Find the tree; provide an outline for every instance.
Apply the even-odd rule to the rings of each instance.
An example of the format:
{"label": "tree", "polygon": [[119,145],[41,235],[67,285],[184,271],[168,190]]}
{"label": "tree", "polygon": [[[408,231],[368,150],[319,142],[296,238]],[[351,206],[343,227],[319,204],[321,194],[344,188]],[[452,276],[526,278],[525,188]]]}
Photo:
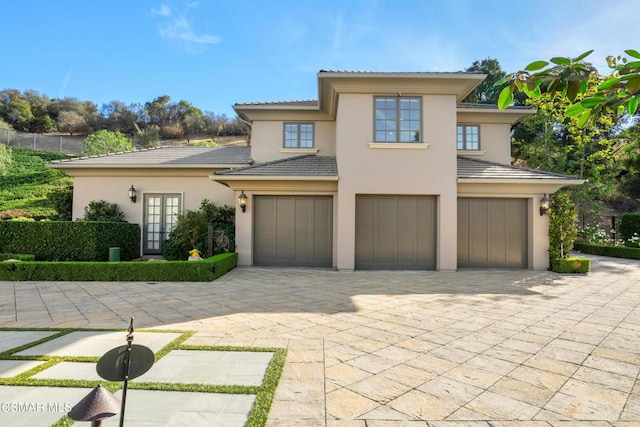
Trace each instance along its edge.
{"label": "tree", "polygon": [[[564,112],[567,117],[577,117],[577,122],[580,127],[585,127],[589,123],[595,123],[600,115],[612,114],[617,117],[626,111],[631,116],[637,111],[640,95],[640,52],[631,49],[624,52],[631,58],[620,56],[607,56],[607,63],[611,71],[610,75],[602,75],[584,60],[594,51],[588,51],[574,58],[562,57],[551,58],[549,62],[540,60],[528,64],[524,69],[511,74],[493,85],[498,86],[507,84],[500,93],[498,101],[499,108],[505,108],[513,102],[514,93],[521,92],[530,98],[539,98],[542,92],[559,93],[571,102]],[[593,95],[579,99],[578,94],[587,94],[587,88],[591,85],[596,86]]]}
{"label": "tree", "polygon": [[78,113],[74,111],[62,111],[58,116],[57,122],[58,130],[66,132],[69,132],[70,135],[80,132],[87,129],[88,124],[85,118]]}
{"label": "tree", "polygon": [[577,218],[577,214],[575,206],[572,200],[570,191],[566,190],[561,190],[553,195],[548,213],[549,217],[549,252],[551,260],[565,257],[572,249],[578,233],[576,224]]}
{"label": "tree", "polygon": [[84,138],[84,149],[81,155],[86,156],[125,151],[130,151],[134,149],[133,142],[120,132],[113,132],[106,130],[101,130]]}
{"label": "tree", "polygon": [[479,72],[487,75],[486,79],[475,88],[467,97],[463,102],[489,104],[497,104],[498,98],[501,88],[493,84],[505,78],[507,73],[501,69],[498,59],[487,58],[480,61],[476,60],[473,62],[471,66],[465,69],[466,72]]}

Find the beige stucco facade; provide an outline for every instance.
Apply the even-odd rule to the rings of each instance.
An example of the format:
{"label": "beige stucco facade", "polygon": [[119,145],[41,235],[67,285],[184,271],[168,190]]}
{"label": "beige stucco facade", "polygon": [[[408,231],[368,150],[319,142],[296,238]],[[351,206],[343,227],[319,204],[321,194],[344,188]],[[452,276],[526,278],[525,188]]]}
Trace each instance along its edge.
{"label": "beige stucco facade", "polygon": [[[459,233],[458,203],[478,204],[473,198],[501,203],[506,199],[517,199],[519,212],[526,211],[526,219],[518,223],[518,229],[526,235],[521,239],[523,267],[539,270],[548,268],[548,217],[539,213],[540,199],[564,186],[582,182],[562,176],[522,174],[510,166],[511,125],[535,111],[525,108],[499,110],[494,106],[460,103],[486,76],[466,73],[373,73],[319,72],[318,77],[319,100],[234,105],[239,117],[252,125],[250,156],[233,164],[215,163],[210,156],[202,165],[190,166],[188,156],[182,158],[179,168],[169,158],[162,167],[108,164],[73,163],[59,167],[74,177],[73,218],[81,218],[89,201],[102,199],[118,204],[130,222],[144,223],[142,202],[147,194],[179,194],[182,211],[198,209],[203,199],[236,207],[236,247],[241,267],[254,265],[258,250],[255,243],[257,222],[264,228],[266,216],[255,209],[256,199],[295,200],[306,203],[299,212],[305,218],[297,219],[298,211],[286,213],[296,224],[277,224],[277,209],[270,213],[274,229],[288,226],[289,233],[315,220],[307,208],[310,198],[321,198],[327,212],[332,211],[330,252],[327,267],[348,271],[358,268],[358,250],[369,241],[358,236],[357,229],[363,222],[358,215],[358,200],[400,200],[397,206],[410,200],[427,201],[436,208],[410,218],[429,216],[429,224],[435,224],[433,233],[427,234],[435,246],[435,259],[422,264],[441,271],[459,269],[459,237],[468,242],[468,232]],[[386,143],[374,141],[376,96],[420,99],[420,125],[418,141]],[[313,148],[284,148],[285,123],[313,123]],[[479,150],[461,151],[457,149],[456,125],[479,126]],[[480,161],[487,173],[459,175],[459,156]],[[313,240],[313,231],[305,228],[295,241]],[[129,200],[127,191],[132,184],[138,191],[138,204]],[[236,201],[241,192],[249,198],[244,213]],[[468,164],[472,171],[478,162]],[[501,227],[494,219],[492,227]]]}

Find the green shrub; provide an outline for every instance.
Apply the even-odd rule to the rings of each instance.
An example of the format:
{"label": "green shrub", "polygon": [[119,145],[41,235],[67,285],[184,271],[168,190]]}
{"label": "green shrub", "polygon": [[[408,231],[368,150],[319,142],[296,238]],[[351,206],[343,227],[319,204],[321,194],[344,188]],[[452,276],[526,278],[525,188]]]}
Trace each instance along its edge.
{"label": "green shrub", "polygon": [[84,208],[84,215],[83,220],[88,221],[102,221],[125,222],[124,215],[117,204],[102,200],[94,201],[89,202],[89,205]]}
{"label": "green shrub", "polygon": [[[230,242],[225,251],[235,251],[235,209],[228,206],[218,206],[204,198],[198,211],[188,211],[178,217],[175,226],[169,236],[168,240],[163,243],[163,257],[168,260],[187,260],[190,249],[197,249],[203,254],[207,254],[208,242],[208,231],[210,224],[216,232],[223,232]],[[214,252],[223,252],[216,248]]]}
{"label": "green shrub", "polygon": [[47,200],[52,203],[57,213],[55,220],[64,221],[72,221],[73,190],[73,186],[69,186],[67,187],[54,189],[47,194]]}
{"label": "green shrub", "polygon": [[18,254],[4,253],[0,253],[0,261],[4,261],[12,259],[16,259],[19,261],[35,261],[35,255],[29,254]]}
{"label": "green shrub", "polygon": [[640,236],[640,213],[626,213],[621,216],[618,228],[619,237],[623,240],[626,246],[634,246],[632,240],[635,234]]}
{"label": "green shrub", "polygon": [[578,250],[584,253],[630,259],[640,259],[640,249],[621,246],[607,246],[576,242],[575,247]]}
{"label": "green shrub", "polygon": [[571,193],[567,190],[561,190],[553,195],[548,213],[549,219],[549,255],[552,260],[565,257],[572,249],[577,236],[578,231],[576,226],[577,214],[574,202],[571,199]]}
{"label": "green shrub", "polygon": [[187,211],[183,214],[178,216],[175,226],[171,232],[168,240],[164,242],[162,254],[165,259],[170,260],[186,260],[189,255],[189,251],[193,249],[198,249],[200,253],[207,254],[208,223],[204,214],[200,211]]}
{"label": "green shrub", "polygon": [[185,281],[196,282],[211,282],[237,266],[237,253],[225,253],[200,261],[178,261],[170,262],[158,261],[136,262],[18,262],[0,263],[0,280],[5,281],[152,281],[175,282]]}
{"label": "green shrub", "polygon": [[116,222],[101,222],[79,221],[73,222],[53,221],[49,222],[21,221],[0,221],[0,252],[11,253],[25,253],[34,254],[37,260],[42,261],[107,261],[110,247],[120,247],[121,260],[130,260],[140,256],[140,230],[139,225],[135,224]]}
{"label": "green shrub", "polygon": [[552,260],[552,271],[559,273],[580,273],[585,274],[590,271],[590,260],[583,258],[561,258]]}

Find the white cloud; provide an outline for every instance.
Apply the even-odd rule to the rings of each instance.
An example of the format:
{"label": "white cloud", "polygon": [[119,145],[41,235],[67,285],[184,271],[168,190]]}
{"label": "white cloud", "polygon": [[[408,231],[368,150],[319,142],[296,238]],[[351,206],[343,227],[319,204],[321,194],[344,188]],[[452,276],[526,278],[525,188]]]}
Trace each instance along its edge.
{"label": "white cloud", "polygon": [[167,5],[162,4],[159,9],[152,9],[152,13],[167,19],[163,19],[158,28],[158,32],[161,37],[175,42],[183,49],[187,52],[192,54],[204,52],[209,45],[217,44],[222,42],[222,38],[211,34],[197,32],[193,27],[192,23],[187,16],[188,11],[197,7],[197,3],[191,3],[187,5],[185,12],[178,12],[174,13]]}
{"label": "white cloud", "polygon": [[162,4],[158,10],[154,9],[152,9],[152,13],[156,15],[167,17],[171,16],[171,10],[167,5],[163,4]]}

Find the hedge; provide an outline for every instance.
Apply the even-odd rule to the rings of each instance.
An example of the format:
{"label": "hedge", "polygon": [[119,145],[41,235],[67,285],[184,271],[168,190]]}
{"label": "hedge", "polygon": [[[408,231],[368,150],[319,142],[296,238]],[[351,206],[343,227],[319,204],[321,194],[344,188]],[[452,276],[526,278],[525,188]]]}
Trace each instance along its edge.
{"label": "hedge", "polygon": [[34,254],[37,261],[108,261],[109,247],[120,247],[120,256],[123,261],[131,260],[140,256],[140,229],[138,224],[133,224],[120,222],[60,221],[0,221],[0,252],[11,253]]}
{"label": "hedge", "polygon": [[12,260],[25,261],[35,261],[35,256],[31,254],[18,254],[0,253],[0,261]]}
{"label": "hedge", "polygon": [[224,253],[199,261],[153,261],[131,262],[6,262],[0,263],[0,281],[122,281],[211,282],[237,266],[237,253]]}
{"label": "hedge", "polygon": [[585,243],[579,242],[575,242],[574,249],[584,253],[614,257],[633,259],[640,259],[640,249],[620,246],[608,246]]}
{"label": "hedge", "polygon": [[590,270],[590,260],[583,258],[561,258],[552,260],[552,271],[559,273],[580,273],[587,274]]}

